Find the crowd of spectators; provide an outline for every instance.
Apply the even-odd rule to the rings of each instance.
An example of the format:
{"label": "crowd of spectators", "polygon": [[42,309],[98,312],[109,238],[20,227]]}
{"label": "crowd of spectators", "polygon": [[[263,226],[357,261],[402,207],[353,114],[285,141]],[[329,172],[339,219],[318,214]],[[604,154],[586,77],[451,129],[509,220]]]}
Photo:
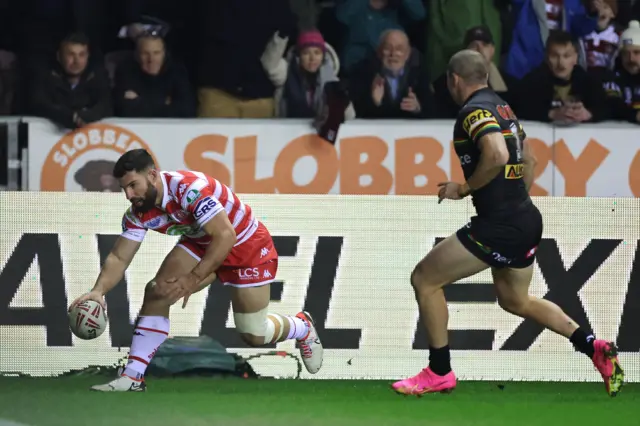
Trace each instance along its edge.
{"label": "crowd of spectators", "polygon": [[49,0],[0,0],[0,114],[42,116],[70,130],[107,117],[133,117],[310,118],[319,130],[353,118],[372,119],[454,118],[458,110],[447,91],[445,70],[449,57],[462,48],[478,50],[489,64],[489,85],[511,103],[519,118],[547,122],[577,123],[609,120],[640,121],[640,0],[336,0],[332,3],[309,0]]}

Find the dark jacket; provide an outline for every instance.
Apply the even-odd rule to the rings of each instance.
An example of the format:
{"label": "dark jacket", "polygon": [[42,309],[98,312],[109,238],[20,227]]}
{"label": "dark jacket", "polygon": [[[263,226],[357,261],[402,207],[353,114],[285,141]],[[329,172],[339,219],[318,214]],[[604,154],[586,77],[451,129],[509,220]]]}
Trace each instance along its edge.
{"label": "dark jacket", "polygon": [[[121,63],[116,70],[114,93],[114,108],[117,116],[126,117],[171,117],[180,118],[195,117],[195,100],[188,79],[186,69],[168,55],[159,74],[155,76],[149,75],[142,71],[139,64],[132,55]],[[128,91],[134,91],[138,96],[134,99],[127,99],[124,94]]]}
{"label": "dark jacket", "polygon": [[[454,101],[448,89],[447,84],[446,73],[444,73],[433,82],[433,86],[435,105],[436,105],[434,113],[436,118],[456,119],[460,108]],[[500,97],[508,103],[511,104],[510,95],[517,87],[517,80],[510,76],[504,72],[500,73],[508,89],[506,92],[496,92]]]}
{"label": "dark jacket", "polygon": [[111,92],[108,77],[104,68],[97,64],[90,64],[82,75],[79,82],[74,89],[72,88],[58,63],[42,71],[35,79],[31,88],[29,100],[31,114],[49,119],[58,124],[70,129],[76,128],[73,118],[75,112],[86,123],[91,123],[112,115]]}
{"label": "dark jacket", "polygon": [[[392,98],[389,83],[385,80],[385,92],[380,106],[375,105],[372,98],[372,85],[376,75],[383,75],[381,61],[374,55],[357,65],[349,79],[349,85],[356,114],[358,118],[428,118],[433,117],[434,100],[430,87],[429,73],[422,55],[415,49],[413,49],[405,65],[404,72],[400,79],[398,86],[396,99]],[[421,111],[417,114],[399,109],[402,99],[408,95],[410,87],[421,105]]]}
{"label": "dark jacket", "polygon": [[201,0],[199,3],[198,16],[202,21],[197,24],[203,33],[197,41],[201,48],[199,58],[197,86],[217,88],[235,96],[246,99],[273,98],[275,89],[264,70],[260,60],[266,45],[276,31],[283,37],[290,36],[292,41],[295,31],[296,21],[287,0]]}
{"label": "dark jacket", "polygon": [[[516,78],[522,78],[527,74],[534,71],[544,60],[546,40],[543,40],[539,21],[536,14],[536,3],[544,7],[544,0],[511,0],[511,11],[512,17],[511,21],[515,23],[512,39],[504,68],[508,73]],[[563,18],[562,29],[570,33],[577,38],[587,35],[597,29],[597,14],[584,8],[585,0],[563,0]]]}
{"label": "dark jacket", "polygon": [[[554,106],[554,85],[568,84],[556,78],[547,65],[543,64],[523,78],[519,83],[516,92],[510,96],[513,108],[519,118],[544,122],[550,122],[548,114]],[[570,81],[571,86],[569,94],[582,102],[585,108],[591,112],[592,116],[591,122],[598,122],[610,118],[610,110],[604,90],[601,83],[579,66],[575,66]]]}
{"label": "dark jacket", "polygon": [[610,105],[613,115],[613,119],[626,121],[634,123],[638,123],[637,117],[640,112],[640,75],[632,75],[628,73],[620,66],[620,71],[606,71],[602,79],[604,88],[610,101]]}

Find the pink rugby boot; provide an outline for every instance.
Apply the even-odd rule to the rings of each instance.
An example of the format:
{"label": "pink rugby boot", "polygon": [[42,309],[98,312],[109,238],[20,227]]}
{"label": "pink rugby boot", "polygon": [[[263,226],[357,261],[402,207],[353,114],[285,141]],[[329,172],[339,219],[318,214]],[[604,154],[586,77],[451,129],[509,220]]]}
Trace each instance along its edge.
{"label": "pink rugby boot", "polygon": [[455,374],[451,371],[444,376],[440,376],[436,374],[428,367],[413,377],[402,380],[392,384],[392,389],[399,394],[421,396],[426,393],[451,393],[455,388],[457,383]]}
{"label": "pink rugby boot", "polygon": [[613,342],[608,342],[604,340],[595,340],[593,344],[595,351],[592,360],[594,365],[601,375],[604,381],[606,390],[611,397],[615,397],[622,388],[624,381],[624,372],[619,362],[617,355],[617,349]]}

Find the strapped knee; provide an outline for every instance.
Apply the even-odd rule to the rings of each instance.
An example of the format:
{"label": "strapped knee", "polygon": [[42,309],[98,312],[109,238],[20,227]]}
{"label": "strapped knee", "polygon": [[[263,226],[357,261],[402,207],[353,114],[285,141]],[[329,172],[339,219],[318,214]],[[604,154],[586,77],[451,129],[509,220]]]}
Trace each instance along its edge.
{"label": "strapped knee", "polygon": [[[250,345],[257,346],[271,342],[272,339],[275,332],[275,325],[267,319],[267,308],[266,308],[254,313],[234,313],[234,320],[236,329],[241,335],[245,335],[245,339]],[[247,340],[246,335],[252,336],[256,339],[251,338]]]}

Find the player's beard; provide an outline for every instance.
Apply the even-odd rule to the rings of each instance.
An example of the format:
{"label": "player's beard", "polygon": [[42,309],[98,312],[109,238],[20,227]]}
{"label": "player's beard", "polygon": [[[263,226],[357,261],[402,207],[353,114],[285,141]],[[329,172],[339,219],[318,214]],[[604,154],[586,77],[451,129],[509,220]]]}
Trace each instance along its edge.
{"label": "player's beard", "polygon": [[[157,197],[158,192],[154,185],[150,182],[148,182],[148,188],[145,194],[144,198],[136,198],[131,200],[131,201],[136,212],[145,213],[149,211],[154,208]],[[136,204],[138,201],[142,201],[141,205]]]}

